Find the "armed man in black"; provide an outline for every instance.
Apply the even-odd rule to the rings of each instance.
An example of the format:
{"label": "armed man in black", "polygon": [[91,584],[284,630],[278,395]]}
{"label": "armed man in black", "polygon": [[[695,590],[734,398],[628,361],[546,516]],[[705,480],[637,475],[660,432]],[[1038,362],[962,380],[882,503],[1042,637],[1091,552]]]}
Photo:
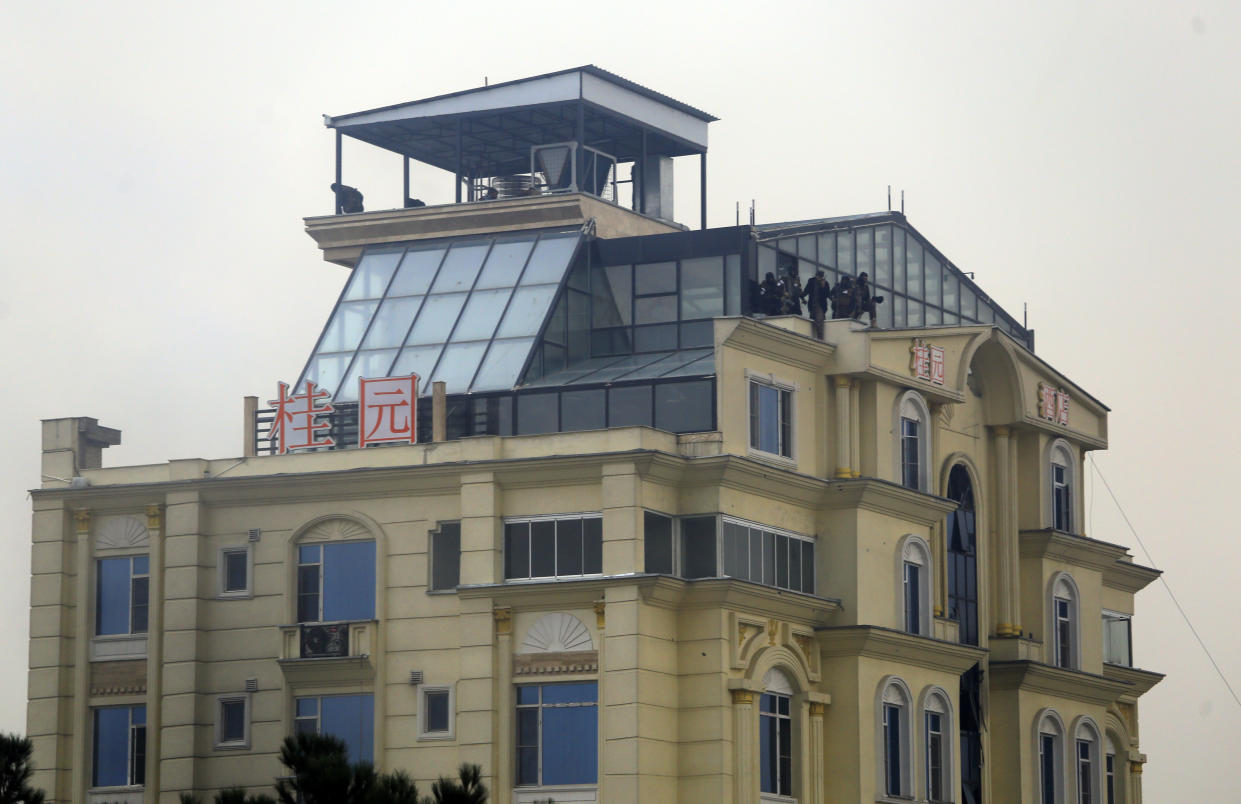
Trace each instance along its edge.
{"label": "armed man in black", "polygon": [[823,270],[819,270],[807,283],[800,295],[807,300],[807,307],[812,322],[814,334],[820,340],[824,340],[824,322],[830,298],[830,287]]}

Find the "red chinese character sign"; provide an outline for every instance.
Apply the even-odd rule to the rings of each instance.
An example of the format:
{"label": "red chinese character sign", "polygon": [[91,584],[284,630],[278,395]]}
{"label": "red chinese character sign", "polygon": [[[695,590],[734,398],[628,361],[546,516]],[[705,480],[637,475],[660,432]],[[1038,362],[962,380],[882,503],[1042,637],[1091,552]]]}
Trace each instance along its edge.
{"label": "red chinese character sign", "polygon": [[945,379],[944,349],[939,346],[930,345],[922,339],[914,339],[911,348],[911,371],[917,379],[924,380],[937,385],[944,385]]}
{"label": "red chinese character sign", "polygon": [[1070,397],[1067,391],[1055,387],[1046,383],[1040,383],[1038,388],[1039,400],[1039,414],[1041,418],[1068,427],[1070,410]]}
{"label": "red chinese character sign", "polygon": [[382,443],[416,443],[416,416],[418,376],[412,374],[407,376],[370,379],[360,378],[359,383],[359,447]]}
{"label": "red chinese character sign", "polygon": [[335,446],[332,437],[320,432],[330,429],[330,423],[325,417],[333,412],[328,392],[318,388],[314,382],[306,380],[304,393],[290,395],[288,384],[281,382],[278,386],[278,398],[267,403],[275,407],[275,417],[269,434],[276,445],[276,454],[284,454],[292,450]]}

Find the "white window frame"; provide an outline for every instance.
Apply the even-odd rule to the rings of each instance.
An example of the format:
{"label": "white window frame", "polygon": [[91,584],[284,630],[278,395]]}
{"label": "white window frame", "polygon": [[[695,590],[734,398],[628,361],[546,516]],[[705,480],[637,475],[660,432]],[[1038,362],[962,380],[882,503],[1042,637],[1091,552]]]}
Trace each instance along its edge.
{"label": "white window frame", "polygon": [[[216,750],[248,750],[251,746],[251,694],[243,693],[220,694],[215,697],[215,714],[214,745]],[[243,703],[243,738],[239,740],[225,740],[223,732],[224,722],[223,712],[225,703]]]}
{"label": "white window frame", "polygon": [[[601,552],[603,539],[602,534],[603,512],[588,512],[590,511],[537,516],[504,517],[502,521],[501,546],[502,544],[501,569],[504,583],[536,583],[557,581],[564,579],[597,578],[604,577],[604,572],[541,576],[530,575],[511,578],[505,577],[507,568],[507,555],[503,552],[507,550],[507,526],[511,524],[533,523],[537,522],[596,519],[600,520],[601,536]],[[529,556],[531,568],[533,565],[533,553]],[[532,542],[529,549],[533,550]]]}
{"label": "white window frame", "polygon": [[[1074,804],[1100,804],[1103,800],[1104,790],[1101,783],[1103,776],[1101,772],[1103,763],[1101,732],[1090,718],[1083,716],[1074,721],[1072,748]],[[1079,755],[1079,743],[1086,743],[1088,747],[1088,791],[1083,791],[1080,782],[1081,761]],[[1089,793],[1089,799],[1082,798],[1085,792]]]}
{"label": "white window frame", "polygon": [[[1049,664],[1066,669],[1081,669],[1081,635],[1080,594],[1076,584],[1071,575],[1061,571],[1053,576],[1049,585],[1047,607],[1048,615],[1047,632],[1048,638]],[[1067,601],[1068,615],[1069,647],[1070,655],[1066,661],[1061,655],[1060,640],[1060,618],[1058,612],[1058,601]]]}
{"label": "white window frame", "polygon": [[[746,420],[747,454],[753,457],[787,466],[797,466],[797,385],[777,379],[774,375],[751,372],[746,370],[747,383],[745,396],[746,402]],[[770,452],[754,446],[754,433],[751,425],[753,418],[751,385],[761,385],[789,395],[789,432],[787,448],[788,454]],[[782,432],[781,422],[777,419],[777,431]]]}
{"label": "white window frame", "polygon": [[[150,553],[145,551],[135,553],[100,551],[93,558],[90,583],[91,591],[90,661],[128,660],[146,657],[150,635],[151,583]],[[127,593],[127,612],[128,632],[116,634],[98,634],[99,563],[106,559],[128,559],[130,563],[129,583]],[[148,578],[147,597],[147,631],[133,632],[133,611],[134,605],[133,586],[134,578]],[[139,557],[147,557],[148,568],[146,573],[134,573],[132,560]]]}
{"label": "white window frame", "polygon": [[[811,544],[815,553],[814,565],[812,567],[812,573],[815,589],[813,593],[795,590],[789,587],[782,587],[775,584],[769,585],[761,582],[747,581],[771,589],[778,589],[796,594],[818,594],[820,587],[820,581],[818,573],[818,564],[820,546],[816,538],[802,534],[729,515],[719,514],[716,518],[716,555],[717,561],[716,576],[722,578],[732,578],[724,574],[725,559],[724,554],[724,524],[729,523],[744,527]],[[694,518],[692,515],[682,518]]]}
{"label": "white window frame", "polygon": [[790,742],[789,746],[790,762],[789,795],[761,790],[761,774],[762,754],[761,739],[759,744],[760,780],[760,802],[789,802],[793,804],[797,801],[799,775],[797,743],[798,732],[796,692],[787,674],[782,669],[770,668],[763,677],[763,693],[780,697],[789,701],[789,712],[787,716],[762,712],[760,708],[758,713],[761,733],[762,717],[767,717],[789,720]]}
{"label": "white window frame", "polygon": [[[934,575],[931,549],[926,539],[914,534],[907,534],[901,541],[899,546],[896,578],[897,600],[897,620],[899,629],[908,633],[931,637],[932,597]],[[907,563],[919,566],[919,619],[916,630],[911,630],[907,621],[907,600],[906,567]]]}
{"label": "white window frame", "polygon": [[1053,779],[1055,788],[1052,792],[1055,804],[1066,804],[1065,763],[1065,741],[1066,730],[1062,720],[1054,710],[1044,708],[1035,720],[1035,743],[1033,755],[1036,759],[1035,787],[1037,804],[1043,804],[1045,793],[1043,785],[1043,737],[1047,735],[1053,737]]}
{"label": "white window frame", "polygon": [[[440,685],[424,685],[419,687],[417,716],[418,730],[418,741],[430,741],[451,740],[455,739],[455,684],[442,684]],[[448,722],[446,731],[429,731],[429,725],[427,717],[427,699],[430,693],[447,693],[448,699]]]}
{"label": "white window frame", "polygon": [[[1104,663],[1129,667],[1133,667],[1132,650],[1132,615],[1103,608],[1101,617],[1103,641],[1103,659]],[[1127,638],[1128,642],[1125,660],[1122,664],[1109,661],[1109,650],[1110,642],[1108,625],[1109,621],[1124,621],[1127,625]]]}
{"label": "white window frame", "polygon": [[[913,749],[912,726],[913,698],[906,683],[898,677],[888,676],[881,681],[876,699],[875,729],[876,733],[877,799],[883,801],[904,801],[914,798]],[[899,757],[900,793],[888,793],[886,721],[886,709],[889,705],[897,707],[900,711]]]}
{"label": "white window frame", "polygon": [[[146,768],[143,764],[143,782],[134,782],[136,767],[134,754],[135,730],[141,728],[146,731],[149,724],[149,708],[147,712],[148,720],[139,726],[133,724],[133,709],[138,706],[145,706],[144,701],[136,703],[91,707],[90,734],[88,738],[91,744],[90,767],[87,773],[87,779],[92,782],[89,791],[112,791],[103,800],[112,800],[113,796],[123,799],[123,794],[118,796],[117,791],[141,791],[145,789]],[[128,725],[126,731],[126,784],[113,786],[93,786],[98,758],[94,753],[94,735],[97,728],[96,719],[100,710],[122,708],[128,709]],[[151,743],[147,732],[144,736],[144,762],[150,758]],[[91,800],[97,800],[99,796],[91,796]]]}
{"label": "white window frame", "polygon": [[[922,758],[924,763],[922,774],[923,795],[926,800],[935,804],[951,804],[957,801],[956,792],[958,788],[953,748],[953,740],[956,730],[951,699],[943,689],[938,687],[931,687],[923,692],[923,704],[920,708],[921,718]],[[930,786],[931,750],[928,714],[937,714],[940,719],[940,755],[941,779],[944,796],[940,798],[932,798]]]}
{"label": "white window frame", "polygon": [[[895,482],[899,485],[919,491],[930,492],[931,428],[931,417],[929,409],[922,395],[913,389],[906,391],[897,398],[893,415],[893,449]],[[906,486],[904,477],[903,444],[904,437],[903,419],[910,419],[919,422],[917,487]]]}
{"label": "white window frame", "polygon": [[[252,598],[254,589],[253,574],[254,561],[252,545],[247,543],[244,544],[223,546],[218,550],[217,594],[220,599],[239,599]],[[246,583],[244,588],[240,590],[230,590],[226,589],[227,573],[227,554],[244,553],[246,557]]]}
{"label": "white window frame", "polygon": [[1078,487],[1076,467],[1076,454],[1065,439],[1057,438],[1049,444],[1045,466],[1045,472],[1048,500],[1046,512],[1048,529],[1056,529],[1056,484],[1054,478],[1054,466],[1061,466],[1064,470],[1068,509],[1065,513],[1065,527],[1059,529],[1065,532],[1077,533],[1076,507],[1078,498]]}
{"label": "white window frame", "polygon": [[[1116,745],[1110,734],[1104,734],[1104,747],[1102,775],[1102,804],[1114,804],[1124,800],[1124,796],[1122,783],[1123,775],[1117,771],[1118,754],[1116,749]],[[1111,785],[1112,795],[1109,796],[1108,791],[1109,781]],[[1111,767],[1107,767],[1110,761]]]}

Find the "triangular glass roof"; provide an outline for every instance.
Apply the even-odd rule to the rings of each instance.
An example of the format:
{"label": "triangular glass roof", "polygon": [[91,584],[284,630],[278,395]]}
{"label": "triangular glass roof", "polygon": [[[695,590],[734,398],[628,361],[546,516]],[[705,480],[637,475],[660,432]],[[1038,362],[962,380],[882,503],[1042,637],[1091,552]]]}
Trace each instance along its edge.
{"label": "triangular glass roof", "polygon": [[419,374],[421,393],[428,392],[433,381],[443,380],[448,393],[511,390],[516,384],[582,239],[579,229],[568,231],[534,231],[483,237],[456,238],[367,248],[354,270],[297,384],[311,379],[337,401],[356,401],[359,379]]}

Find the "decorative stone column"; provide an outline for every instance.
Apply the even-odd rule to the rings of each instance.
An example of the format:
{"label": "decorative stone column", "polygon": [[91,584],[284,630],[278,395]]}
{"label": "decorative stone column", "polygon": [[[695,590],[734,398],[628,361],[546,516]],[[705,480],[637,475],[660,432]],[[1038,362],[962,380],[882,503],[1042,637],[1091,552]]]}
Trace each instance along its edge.
{"label": "decorative stone column", "polygon": [[147,665],[147,751],[146,786],[149,801],[158,801],[160,788],[159,782],[161,765],[160,754],[162,715],[162,682],[164,601],[164,549],[162,536],[163,520],[162,506],[153,504],[146,507],[146,520],[149,543],[149,599]]}
{"label": "decorative stone column", "polygon": [[807,788],[803,797],[805,804],[823,804],[825,800],[825,769],[826,757],[825,752],[824,719],[827,704],[822,701],[810,700],[808,707],[808,773],[804,775],[808,779]]}
{"label": "decorative stone column", "polygon": [[755,690],[735,688],[730,690],[733,715],[733,804],[756,804],[758,784],[754,771],[756,759],[755,741],[758,728],[755,711]]}
{"label": "decorative stone column", "polygon": [[860,397],[861,381],[855,379],[850,381],[850,411],[849,428],[850,460],[849,465],[851,477],[857,478],[861,476],[860,441],[861,434],[860,419]]}
{"label": "decorative stone column", "polygon": [[1011,630],[1011,635],[1020,636],[1022,632],[1021,615],[1019,534],[1018,525],[1018,451],[1015,444],[1010,441],[1008,473],[1008,482],[1004,492],[1009,502],[1006,512],[1005,530],[1007,538],[1009,569],[1009,581],[1008,588]]}
{"label": "decorative stone column", "polygon": [[1013,583],[1012,568],[1009,558],[1009,543],[1014,540],[1015,535],[1008,532],[1009,513],[1014,507],[1015,501],[1010,498],[1010,455],[1011,449],[1009,428],[1005,426],[993,427],[996,459],[995,512],[992,562],[996,571],[995,576],[997,581],[995,599],[996,634],[1003,636],[1012,635],[1014,614],[1011,609],[1011,598],[1009,591]]}
{"label": "decorative stone column", "polygon": [[498,736],[492,756],[495,779],[494,799],[498,802],[509,802],[514,785],[512,759],[516,755],[514,709],[512,698],[513,678],[512,611],[510,607],[498,607],[493,610],[496,645],[495,649],[496,685],[495,698],[497,705],[496,719]]}
{"label": "decorative stone column", "polygon": [[852,478],[851,453],[851,422],[850,405],[852,380],[846,376],[836,376],[835,381],[836,426],[835,431],[837,462],[835,477],[843,479]]}
{"label": "decorative stone column", "polygon": [[73,748],[72,792],[76,799],[84,801],[89,783],[88,772],[91,766],[90,748],[88,738],[91,733],[89,700],[90,696],[90,645],[93,634],[91,615],[91,582],[93,574],[93,547],[91,535],[91,511],[79,508],[73,512],[76,541],[76,584],[74,645]]}

